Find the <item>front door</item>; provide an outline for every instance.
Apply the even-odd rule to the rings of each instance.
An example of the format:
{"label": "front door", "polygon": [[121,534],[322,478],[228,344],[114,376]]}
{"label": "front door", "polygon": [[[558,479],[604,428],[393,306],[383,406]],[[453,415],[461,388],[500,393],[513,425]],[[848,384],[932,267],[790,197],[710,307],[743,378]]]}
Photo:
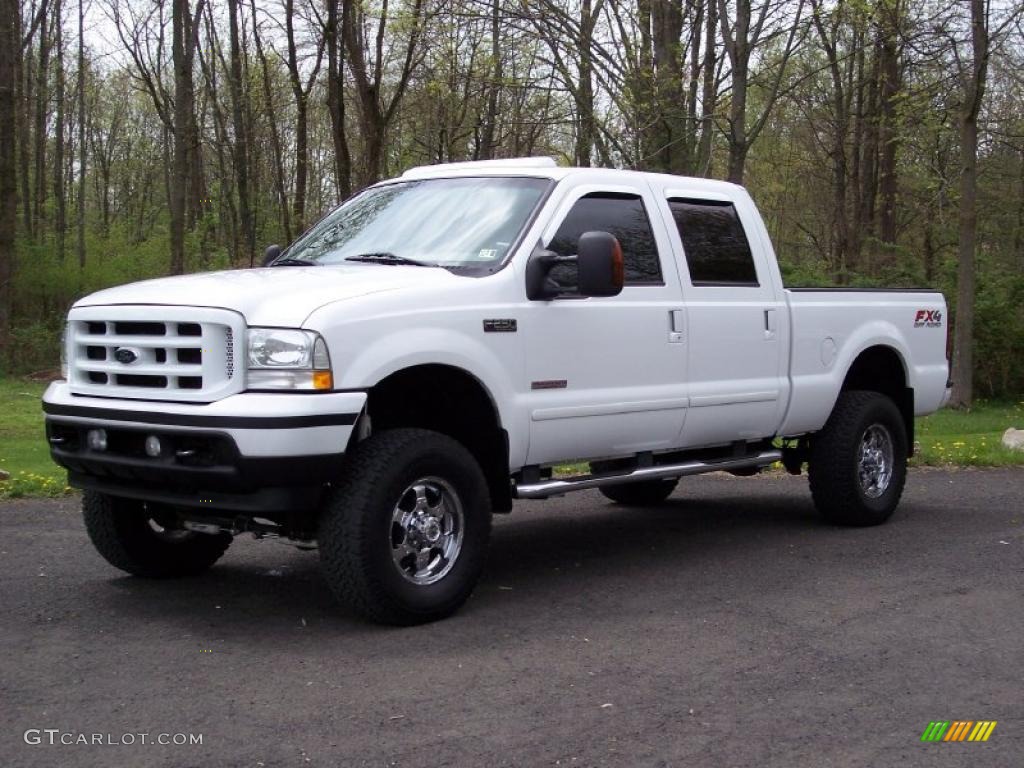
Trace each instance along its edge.
{"label": "front door", "polygon": [[[666,229],[650,216],[655,204],[649,189],[638,186],[579,184],[569,189],[541,240],[548,249],[563,255],[574,255],[580,234],[592,230],[612,233],[622,245],[625,265],[625,286],[619,296],[598,298],[568,297],[528,303],[522,314],[526,345],[524,388],[530,417],[529,464],[542,464],[565,460],[610,457],[674,447],[686,414],[686,347],[672,323],[681,324],[681,294],[679,280]],[[558,267],[552,276],[570,292],[574,288],[575,267]]]}

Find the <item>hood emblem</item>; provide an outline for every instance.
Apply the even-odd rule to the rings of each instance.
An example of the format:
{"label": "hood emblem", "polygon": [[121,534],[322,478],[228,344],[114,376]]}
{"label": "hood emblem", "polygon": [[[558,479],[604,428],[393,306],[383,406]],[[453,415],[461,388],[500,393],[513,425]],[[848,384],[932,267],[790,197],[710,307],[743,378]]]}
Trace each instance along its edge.
{"label": "hood emblem", "polygon": [[140,353],[137,349],[126,347],[120,347],[115,350],[114,356],[117,361],[123,364],[128,365],[137,361],[140,357]]}

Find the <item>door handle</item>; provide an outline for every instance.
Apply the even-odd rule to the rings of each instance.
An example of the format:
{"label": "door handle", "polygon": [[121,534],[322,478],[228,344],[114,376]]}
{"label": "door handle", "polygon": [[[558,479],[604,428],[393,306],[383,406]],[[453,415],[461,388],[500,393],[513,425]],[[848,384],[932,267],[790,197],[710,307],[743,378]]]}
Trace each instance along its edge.
{"label": "door handle", "polygon": [[764,309],[764,339],[774,339],[776,335],[776,309]]}
{"label": "door handle", "polygon": [[685,323],[683,310],[669,310],[669,330],[668,339],[670,343],[681,343],[685,341]]}

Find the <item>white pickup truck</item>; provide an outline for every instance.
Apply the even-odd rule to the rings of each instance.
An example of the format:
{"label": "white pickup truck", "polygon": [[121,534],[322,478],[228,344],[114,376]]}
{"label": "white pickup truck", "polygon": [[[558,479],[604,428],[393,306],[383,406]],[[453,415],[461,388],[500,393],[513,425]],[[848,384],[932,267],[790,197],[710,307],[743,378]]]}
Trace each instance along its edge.
{"label": "white pickup truck", "polygon": [[[745,189],[727,183],[629,171],[558,167],[547,158],[421,167],[367,189],[326,216],[285,250],[268,248],[268,268],[172,277],[103,290],[76,302],[65,330],[66,376],[48,388],[42,400],[52,455],[84,493],[84,520],[95,547],[112,565],[142,577],[193,575],[213,565],[238,533],[283,537],[319,550],[325,579],[339,599],[372,620],[405,625],[449,615],[469,597],[484,564],[492,512],[509,512],[514,499],[540,499],[592,487],[622,505],[663,503],[682,476],[720,470],[749,475],[779,461],[794,474],[807,464],[813,501],[828,522],[868,526],[887,520],[900,499],[913,442],[913,416],[937,410],[948,397],[945,302],[936,291],[785,289],[766,228]],[[587,462],[587,474],[556,478],[553,466]]]}

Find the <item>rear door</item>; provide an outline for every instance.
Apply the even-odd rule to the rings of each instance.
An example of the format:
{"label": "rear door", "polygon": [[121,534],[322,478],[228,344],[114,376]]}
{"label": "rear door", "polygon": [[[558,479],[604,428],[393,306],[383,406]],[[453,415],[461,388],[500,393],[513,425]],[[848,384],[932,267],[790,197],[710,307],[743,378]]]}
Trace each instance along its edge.
{"label": "rear door", "polygon": [[672,326],[673,313],[681,309],[681,290],[671,243],[656,211],[657,203],[646,184],[598,184],[572,181],[542,237],[545,247],[563,255],[574,255],[580,234],[591,230],[611,232],[621,243],[625,264],[625,287],[617,297],[572,298],[576,269],[558,267],[552,274],[570,293],[563,299],[527,302],[522,314],[526,347],[524,388],[530,415],[529,464],[541,464],[573,458],[598,458],[673,447],[680,434],[686,410],[686,350]]}
{"label": "rear door", "polygon": [[764,437],[774,434],[785,408],[788,319],[782,291],[763,244],[760,220],[750,199],[676,188],[654,181],[663,213],[670,226],[673,249],[678,256],[686,318],[687,371],[690,409],[680,442],[687,446],[703,446]]}

